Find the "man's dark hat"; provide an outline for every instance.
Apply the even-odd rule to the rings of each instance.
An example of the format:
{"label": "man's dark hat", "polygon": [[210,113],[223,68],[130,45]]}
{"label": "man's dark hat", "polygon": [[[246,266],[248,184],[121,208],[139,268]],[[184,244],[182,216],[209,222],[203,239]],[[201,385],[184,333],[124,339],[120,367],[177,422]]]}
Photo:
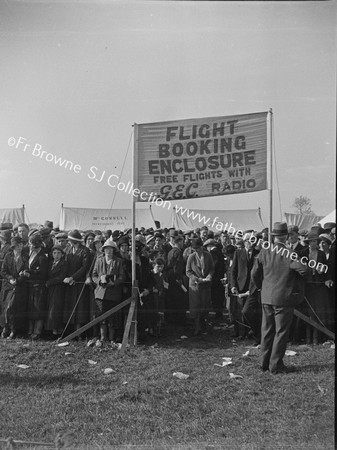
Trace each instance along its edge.
{"label": "man's dark hat", "polygon": [[323,229],[320,224],[319,224],[312,226],[310,230],[310,232],[315,232],[319,235],[325,232],[326,230]]}
{"label": "man's dark hat", "polygon": [[39,232],[42,238],[44,238],[49,237],[51,232],[51,228],[43,227],[45,228],[40,229]]}
{"label": "man's dark hat", "polygon": [[120,245],[125,244],[130,245],[130,241],[128,237],[126,236],[122,236],[117,242],[118,246],[122,246]]}
{"label": "man's dark hat", "polygon": [[0,227],[0,231],[7,230],[12,230],[13,228],[13,224],[9,222],[5,222],[1,224]]}
{"label": "man's dark hat", "polygon": [[281,236],[288,235],[288,227],[286,222],[275,222],[273,226],[272,233],[270,233],[274,236]]}
{"label": "man's dark hat", "polygon": [[10,230],[5,230],[0,232],[0,238],[5,242],[10,242],[12,235],[12,231]]}
{"label": "man's dark hat", "polygon": [[72,241],[82,242],[82,237],[79,231],[78,230],[75,230],[71,231],[68,235],[68,240],[74,240]]}
{"label": "man's dark hat", "polygon": [[307,245],[309,242],[310,241],[315,240],[320,241],[320,239],[319,235],[315,230],[311,230],[308,234],[305,240],[304,241]]}
{"label": "man's dark hat", "polygon": [[324,228],[325,231],[329,231],[334,228],[336,227],[336,223],[330,222],[326,222],[328,223],[325,223],[323,228]]}

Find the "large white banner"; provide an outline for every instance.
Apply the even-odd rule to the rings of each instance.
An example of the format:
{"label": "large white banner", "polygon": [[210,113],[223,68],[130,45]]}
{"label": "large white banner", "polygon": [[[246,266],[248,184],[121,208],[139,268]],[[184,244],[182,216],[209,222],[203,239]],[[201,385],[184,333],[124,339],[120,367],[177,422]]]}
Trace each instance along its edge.
{"label": "large white banner", "polygon": [[[60,229],[69,231],[70,230],[77,229],[82,231],[95,230],[101,230],[101,231],[109,229],[122,231],[128,228],[132,228],[132,213],[131,209],[112,209],[114,210],[104,209],[78,208],[63,207],[62,206],[60,216]],[[136,209],[136,227],[152,228],[156,228],[154,220],[150,209]]]}
{"label": "large white banner", "polygon": [[170,121],[137,125],[137,139],[135,143],[135,158],[137,170],[135,183],[140,192],[137,201],[151,201],[154,197],[159,197],[165,200],[194,198],[253,192],[267,189],[267,112],[250,114]]}

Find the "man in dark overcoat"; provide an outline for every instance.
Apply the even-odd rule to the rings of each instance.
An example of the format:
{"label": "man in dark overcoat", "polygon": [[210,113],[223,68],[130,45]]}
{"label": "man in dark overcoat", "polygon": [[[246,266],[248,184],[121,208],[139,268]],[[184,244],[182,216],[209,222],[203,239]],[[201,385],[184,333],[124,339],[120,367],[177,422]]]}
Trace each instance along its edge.
{"label": "man in dark overcoat", "polygon": [[[239,338],[244,338],[246,334],[246,330],[243,323],[244,321],[243,310],[250,317],[255,316],[255,312],[252,312],[255,306],[255,301],[252,305],[250,301],[245,309],[245,305],[247,298],[252,299],[255,297],[248,296],[250,286],[251,272],[254,262],[254,257],[258,254],[258,250],[254,248],[250,239],[251,233],[250,231],[244,232],[244,248],[239,248],[235,251],[231,271],[231,293],[236,296],[236,302],[234,312],[234,318],[235,336]],[[240,296],[237,294],[247,294],[247,296]]]}
{"label": "man in dark overcoat", "polygon": [[307,267],[298,261],[296,253],[290,253],[286,245],[288,230],[286,223],[276,222],[273,229],[274,242],[263,246],[255,261],[252,273],[252,279],[256,286],[260,287],[262,282],[261,299],[262,309],[261,345],[262,367],[263,372],[269,370],[271,374],[285,373],[291,370],[283,364],[283,358],[285,354],[290,327],[295,307],[304,300],[304,282],[302,276],[307,273]]}
{"label": "man in dark overcoat", "polygon": [[67,276],[63,282],[67,285],[65,297],[64,312],[64,322],[72,324],[77,329],[89,321],[89,311],[90,307],[87,292],[84,288],[84,285],[89,268],[91,259],[89,249],[82,244],[82,237],[78,230],[69,232],[68,239],[70,246],[66,253],[67,271]]}

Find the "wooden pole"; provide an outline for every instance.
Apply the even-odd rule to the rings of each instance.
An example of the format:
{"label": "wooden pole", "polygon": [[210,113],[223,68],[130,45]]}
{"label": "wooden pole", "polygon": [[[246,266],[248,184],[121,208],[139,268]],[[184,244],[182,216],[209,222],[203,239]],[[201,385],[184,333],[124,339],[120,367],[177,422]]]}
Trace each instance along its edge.
{"label": "wooden pole", "polygon": [[335,340],[335,333],[332,332],[326,328],[316,322],[309,317],[299,311],[295,309],[294,311],[294,315],[295,315],[304,321],[320,331],[326,335],[334,340]]}
{"label": "wooden pole", "polygon": [[[138,290],[138,284],[136,278],[136,251],[135,244],[136,204],[136,199],[135,195],[132,195],[132,245],[131,243],[132,253],[131,257],[132,261],[132,299],[126,324],[123,337],[121,350],[124,354],[130,335],[130,345],[137,345],[137,312]],[[134,190],[138,185],[138,179],[137,175],[138,159],[137,161],[138,154],[137,150],[138,138],[138,128],[137,124],[134,124],[134,139],[133,154],[132,175]]]}
{"label": "wooden pole", "polygon": [[110,316],[114,313],[121,309],[125,306],[131,303],[132,298],[130,297],[119,304],[88,323],[72,333],[66,337],[62,338],[59,342],[60,343],[70,340],[78,336],[88,329],[104,320]]}

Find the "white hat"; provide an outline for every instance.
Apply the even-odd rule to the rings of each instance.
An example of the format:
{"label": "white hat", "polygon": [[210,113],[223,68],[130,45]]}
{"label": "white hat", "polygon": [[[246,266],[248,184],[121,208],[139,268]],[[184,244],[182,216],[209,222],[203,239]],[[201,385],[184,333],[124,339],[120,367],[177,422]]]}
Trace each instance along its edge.
{"label": "white hat", "polygon": [[107,247],[111,247],[117,249],[118,249],[117,245],[115,241],[112,241],[114,240],[110,238],[106,240],[102,247],[103,249]]}

